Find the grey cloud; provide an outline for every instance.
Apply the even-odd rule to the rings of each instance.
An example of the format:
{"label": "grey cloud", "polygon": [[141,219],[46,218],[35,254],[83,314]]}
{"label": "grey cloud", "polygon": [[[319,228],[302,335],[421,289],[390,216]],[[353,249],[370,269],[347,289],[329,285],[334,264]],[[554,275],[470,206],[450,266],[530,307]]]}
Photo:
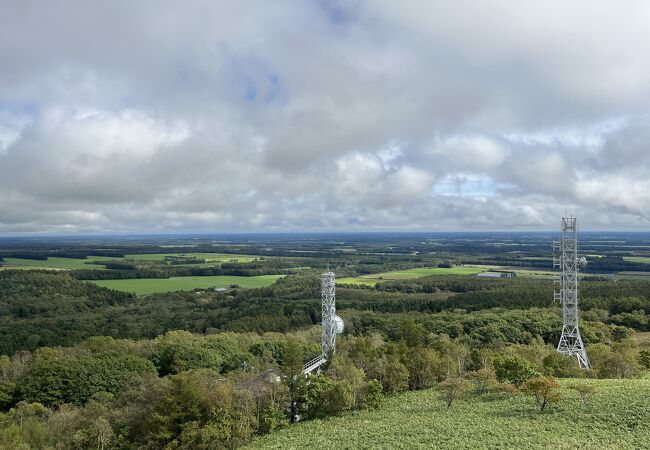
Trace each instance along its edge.
{"label": "grey cloud", "polygon": [[650,67],[650,6],[640,2],[531,2],[305,1],[189,1],[99,2],[79,0],[56,4],[29,1],[1,3],[0,78],[0,233],[31,231],[99,232],[188,230],[205,231],[367,229],[527,229],[556,227],[556,217],[568,209],[582,215],[584,226],[615,228],[632,224],[643,229],[650,219],[649,143]]}

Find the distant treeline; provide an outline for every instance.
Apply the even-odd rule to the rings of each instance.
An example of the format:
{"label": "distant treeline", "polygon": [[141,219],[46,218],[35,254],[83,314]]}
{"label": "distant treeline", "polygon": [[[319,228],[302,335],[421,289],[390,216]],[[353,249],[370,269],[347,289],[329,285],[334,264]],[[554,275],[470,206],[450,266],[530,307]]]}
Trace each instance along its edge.
{"label": "distant treeline", "polygon": [[0,251],[0,258],[13,258],[45,261],[50,257],[55,257],[79,259],[86,259],[93,256],[99,256],[119,258],[123,258],[125,255],[122,251],[98,250],[85,251],[81,250],[75,251],[51,251],[45,252],[41,250],[35,251]]}
{"label": "distant treeline", "polygon": [[[588,265],[581,270],[586,273],[610,273],[622,271],[650,271],[650,264],[628,261],[624,260],[624,257],[619,255],[608,255],[601,257],[588,257]],[[463,258],[462,262],[466,264],[499,265],[505,266],[528,267],[540,268],[550,271],[553,267],[553,262],[552,258],[540,259],[533,259],[506,257],[489,257],[479,259],[471,258],[469,259]]]}
{"label": "distant treeline", "polygon": [[609,273],[623,271],[650,271],[650,264],[638,263],[640,262],[625,261],[622,256],[606,256],[598,258],[588,258],[588,265],[582,270],[587,273]]}
{"label": "distant treeline", "polygon": [[[192,267],[172,267],[168,269],[149,268],[139,269],[128,269],[124,266],[119,266],[123,267],[118,270],[92,270],[84,269],[71,271],[71,275],[75,278],[81,280],[102,280],[125,279],[136,279],[149,278],[164,279],[172,277],[193,276],[212,276],[223,275],[251,277],[265,275],[280,275],[296,273],[296,270],[290,269],[223,269],[216,267],[212,268]],[[112,263],[109,268],[113,269],[114,265]]]}

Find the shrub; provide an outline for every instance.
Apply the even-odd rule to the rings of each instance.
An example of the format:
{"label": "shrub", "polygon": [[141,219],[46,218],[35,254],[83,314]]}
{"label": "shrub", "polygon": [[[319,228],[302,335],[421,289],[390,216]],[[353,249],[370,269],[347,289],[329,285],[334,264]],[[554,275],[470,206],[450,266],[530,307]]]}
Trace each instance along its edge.
{"label": "shrub", "polygon": [[525,383],[522,388],[522,392],[534,398],[540,409],[542,413],[549,403],[557,403],[561,398],[559,390],[559,384],[554,377],[545,376],[541,376],[530,380]]}
{"label": "shrub", "polygon": [[475,389],[475,393],[478,395],[482,395],[488,392],[496,386],[496,379],[494,370],[486,368],[469,373],[467,378],[474,383]]}
{"label": "shrub", "polygon": [[447,403],[447,407],[450,408],[454,400],[459,396],[469,390],[470,385],[468,381],[462,378],[458,377],[448,378],[443,381],[437,385],[437,389],[443,393],[443,397]]}
{"label": "shrub", "polygon": [[400,362],[395,360],[393,360],[388,362],[384,379],[383,386],[385,392],[392,394],[406,390],[409,386],[409,372],[406,366]]}
{"label": "shrub", "polygon": [[380,406],[383,399],[383,388],[381,383],[377,380],[369,380],[365,385],[362,394],[362,401],[361,403],[362,407],[369,409],[376,409]]}
{"label": "shrub", "polygon": [[536,376],[537,372],[532,363],[521,357],[516,355],[507,356],[499,355],[494,360],[494,367],[497,380],[502,383],[507,382],[511,383],[517,387],[521,386],[528,380]]}
{"label": "shrub", "polygon": [[305,404],[306,410],[305,416],[308,418],[323,418],[340,414],[344,411],[351,408],[353,404],[352,392],[350,387],[345,381],[335,381],[322,375],[315,376],[317,377],[312,377],[306,389],[306,400]]}

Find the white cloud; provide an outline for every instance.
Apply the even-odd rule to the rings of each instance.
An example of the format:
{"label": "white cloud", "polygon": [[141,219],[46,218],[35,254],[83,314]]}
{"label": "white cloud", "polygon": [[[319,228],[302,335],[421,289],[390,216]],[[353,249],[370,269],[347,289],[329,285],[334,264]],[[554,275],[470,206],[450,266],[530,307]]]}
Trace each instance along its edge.
{"label": "white cloud", "polygon": [[6,6],[0,16],[0,67],[0,232],[33,231],[87,231],[399,229],[484,229],[556,227],[556,217],[568,209],[581,215],[584,227],[647,226],[650,189],[645,180],[650,169],[650,83],[650,4],[635,2],[623,5],[615,0],[537,3],[496,0],[484,2],[357,1],[341,3],[243,0],[216,2],[116,2],[101,4],[79,0],[58,5],[26,1]]}

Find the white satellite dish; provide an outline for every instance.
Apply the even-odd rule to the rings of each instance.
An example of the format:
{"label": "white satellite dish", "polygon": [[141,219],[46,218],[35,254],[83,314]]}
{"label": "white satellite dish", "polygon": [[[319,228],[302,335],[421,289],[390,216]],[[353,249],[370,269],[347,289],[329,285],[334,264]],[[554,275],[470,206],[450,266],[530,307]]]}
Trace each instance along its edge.
{"label": "white satellite dish", "polygon": [[336,328],[336,333],[339,334],[343,333],[344,329],[344,320],[337,315],[334,318],[334,320]]}

